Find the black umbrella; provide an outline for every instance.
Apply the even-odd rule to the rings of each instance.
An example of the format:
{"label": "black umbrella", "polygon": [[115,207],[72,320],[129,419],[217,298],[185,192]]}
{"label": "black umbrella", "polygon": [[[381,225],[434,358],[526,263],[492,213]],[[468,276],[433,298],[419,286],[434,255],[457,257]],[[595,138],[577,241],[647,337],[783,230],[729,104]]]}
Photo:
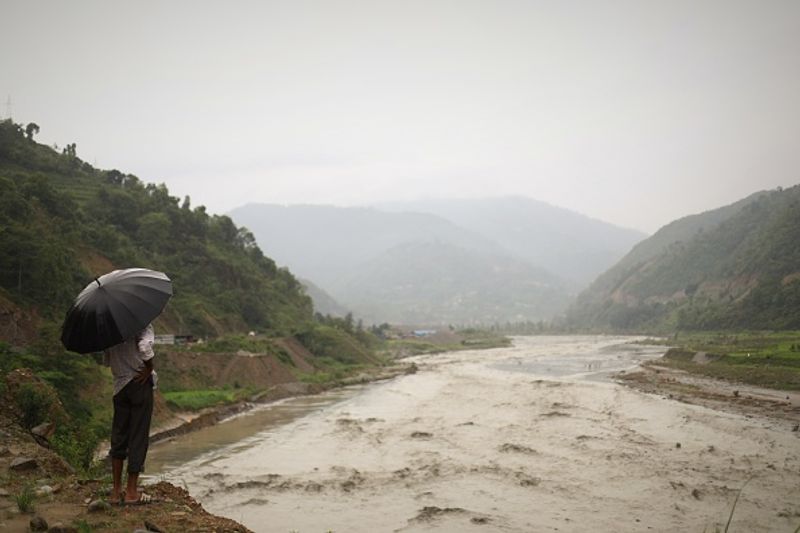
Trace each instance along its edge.
{"label": "black umbrella", "polygon": [[110,272],[92,281],[77,297],[67,313],[62,329],[61,341],[68,350],[80,353],[88,353],[102,350],[120,343],[131,338],[143,329],[162,312],[167,302],[172,295],[172,283],[164,273],[142,268],[132,268]]}

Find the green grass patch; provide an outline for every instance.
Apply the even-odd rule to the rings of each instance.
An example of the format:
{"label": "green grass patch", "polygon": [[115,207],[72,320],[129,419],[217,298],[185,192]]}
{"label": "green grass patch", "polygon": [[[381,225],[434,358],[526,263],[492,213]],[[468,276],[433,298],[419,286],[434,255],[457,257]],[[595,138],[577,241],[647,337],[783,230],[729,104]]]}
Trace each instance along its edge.
{"label": "green grass patch", "polygon": [[509,337],[484,330],[475,329],[459,330],[452,339],[445,342],[433,342],[427,337],[395,339],[386,341],[385,350],[390,354],[406,356],[432,354],[452,351],[497,348],[510,346],[512,342]]}
{"label": "green grass patch", "polygon": [[318,370],[312,373],[299,373],[298,378],[301,382],[326,385],[335,383],[352,375],[365,368],[364,364],[348,364],[329,356],[323,356],[315,358],[314,363]]}
{"label": "green grass patch", "polygon": [[30,485],[25,485],[18,494],[12,495],[18,509],[22,513],[33,513],[35,509],[35,502],[36,496],[33,487]]}
{"label": "green grass patch", "polygon": [[180,410],[198,411],[205,408],[234,403],[250,396],[254,391],[250,389],[209,389],[205,390],[196,390],[163,392],[164,397],[170,407]]}
{"label": "green grass patch", "polygon": [[[711,377],[782,390],[800,390],[800,332],[743,332],[727,333],[704,333],[678,334],[670,339],[653,341],[654,344],[665,344],[673,346],[659,363],[686,371]],[[693,361],[696,352],[705,352],[710,361],[704,365]]]}

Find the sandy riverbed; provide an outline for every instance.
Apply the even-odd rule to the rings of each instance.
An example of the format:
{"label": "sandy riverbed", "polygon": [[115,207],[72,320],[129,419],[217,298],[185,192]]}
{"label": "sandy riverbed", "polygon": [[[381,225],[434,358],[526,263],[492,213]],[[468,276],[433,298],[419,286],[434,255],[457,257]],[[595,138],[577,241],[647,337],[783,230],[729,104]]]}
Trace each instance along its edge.
{"label": "sandy riverbed", "polygon": [[800,523],[800,439],[786,421],[723,412],[633,390],[602,378],[605,374],[660,355],[659,349],[621,345],[629,339],[603,337],[540,337],[517,339],[514,348],[446,354],[416,358],[420,372],[366,387],[351,398],[327,405],[289,423],[262,431],[232,446],[216,449],[162,475],[186,488],[212,512],[238,520],[254,530],[268,532],[379,531],[702,531],[724,526],[737,491],[750,479],[741,496],[729,531],[793,531]]}

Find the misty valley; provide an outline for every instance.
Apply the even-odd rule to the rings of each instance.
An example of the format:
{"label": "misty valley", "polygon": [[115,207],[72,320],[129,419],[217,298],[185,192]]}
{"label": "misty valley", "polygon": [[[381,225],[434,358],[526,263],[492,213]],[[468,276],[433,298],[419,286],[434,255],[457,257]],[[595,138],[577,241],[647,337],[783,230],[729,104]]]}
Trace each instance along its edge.
{"label": "misty valley", "polygon": [[649,236],[522,196],[389,203],[367,207],[249,204],[219,216],[122,171],[98,169],[78,157],[73,146],[61,153],[32,139],[35,131],[7,121],[0,123],[0,239],[2,406],[3,523],[12,530],[25,530],[58,515],[84,530],[130,530],[143,515],[114,505],[105,457],[112,415],[110,375],[99,354],[80,355],[66,351],[60,340],[62,314],[85,283],[84,293],[125,265],[146,265],[168,273],[175,292],[155,323],[159,386],[154,398],[148,469],[143,477],[146,522],[157,528],[228,531],[447,531],[478,530],[665,531],[736,527],[750,531],[786,529],[798,522],[800,377],[800,187],[760,191],[729,205],[675,220]]}

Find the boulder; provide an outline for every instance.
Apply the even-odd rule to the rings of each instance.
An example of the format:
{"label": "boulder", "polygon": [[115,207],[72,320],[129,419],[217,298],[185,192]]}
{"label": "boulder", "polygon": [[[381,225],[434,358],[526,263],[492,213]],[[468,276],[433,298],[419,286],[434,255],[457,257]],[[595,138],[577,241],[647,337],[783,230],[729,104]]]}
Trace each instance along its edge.
{"label": "boulder", "polygon": [[38,463],[36,459],[25,457],[16,457],[11,463],[9,467],[10,470],[18,472],[23,471],[29,471],[38,468]]}
{"label": "boulder", "polygon": [[49,440],[55,432],[55,425],[51,422],[45,422],[36,426],[31,429],[31,433],[36,436],[40,437],[44,439]]}
{"label": "boulder", "polygon": [[30,519],[29,525],[30,531],[36,532],[37,531],[47,531],[49,526],[46,520],[40,515],[37,515]]}
{"label": "boulder", "polygon": [[91,502],[88,506],[88,512],[91,513],[103,512],[107,512],[111,510],[111,505],[107,502],[103,500],[96,500]]}

